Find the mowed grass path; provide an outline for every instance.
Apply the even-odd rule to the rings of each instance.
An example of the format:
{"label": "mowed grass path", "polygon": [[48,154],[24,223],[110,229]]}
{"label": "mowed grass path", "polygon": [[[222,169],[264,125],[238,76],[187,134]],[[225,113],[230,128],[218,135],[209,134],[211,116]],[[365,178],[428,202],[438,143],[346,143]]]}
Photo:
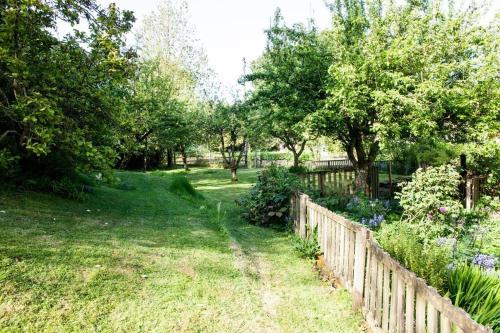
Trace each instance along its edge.
{"label": "mowed grass path", "polygon": [[227,170],[195,169],[186,176],[206,199],[184,198],[167,191],[175,171],[159,171],[146,174],[129,172],[116,174],[128,185],[126,190],[104,186],[98,187],[87,202],[80,203],[66,200],[46,194],[0,192],[0,332],[362,332],[361,315],[352,312],[350,296],[344,290],[333,290],[318,279],[309,262],[299,258],[293,250],[289,234],[248,225],[239,219],[234,200],[255,182],[256,172],[251,170],[239,172],[240,183],[230,184]]}

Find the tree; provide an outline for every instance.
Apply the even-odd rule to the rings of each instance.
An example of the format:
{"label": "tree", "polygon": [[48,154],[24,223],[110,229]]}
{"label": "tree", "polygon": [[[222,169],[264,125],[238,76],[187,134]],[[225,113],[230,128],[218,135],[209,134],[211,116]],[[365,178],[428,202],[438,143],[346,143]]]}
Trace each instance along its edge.
{"label": "tree", "polygon": [[478,25],[475,9],[471,8],[465,11],[455,11],[450,3],[450,10],[443,12],[438,1],[408,1],[401,5],[383,1],[341,0],[332,6],[334,20],[333,29],[326,34],[333,59],[330,69],[325,106],[312,117],[315,130],[320,134],[328,135],[341,142],[357,172],[356,185],[358,189],[365,189],[368,185],[367,180],[368,170],[377,157],[382,143],[389,145],[399,140],[414,141],[431,137],[442,137],[449,141],[459,141],[476,128],[474,120],[490,118],[493,110],[483,86],[493,87],[499,83],[492,78],[498,67],[498,59],[491,51],[489,40],[494,40],[492,33]]}
{"label": "tree", "polygon": [[138,48],[141,61],[133,86],[132,101],[129,105],[128,114],[125,118],[126,135],[123,142],[128,142],[125,146],[122,162],[132,158],[137,162],[137,157],[141,156],[143,160],[143,168],[147,169],[149,156],[155,159],[154,164],[160,163],[166,150],[170,167],[174,150],[179,151],[183,158],[185,168],[187,169],[187,148],[199,141],[199,126],[197,114],[203,109],[202,105],[207,94],[209,71],[206,66],[206,59],[203,49],[194,35],[194,30],[189,23],[187,5],[185,1],[178,3],[166,0],[160,3],[156,11],[152,12],[144,21],[137,34]]}
{"label": "tree", "polygon": [[[64,177],[70,178],[77,172],[88,172],[108,170],[113,163],[115,155],[113,149],[116,139],[116,121],[125,100],[128,78],[132,72],[134,53],[124,48],[124,34],[130,30],[134,18],[131,12],[122,12],[113,4],[105,11],[92,0],[54,1],[5,0],[0,2],[0,100],[0,161],[7,155],[8,168],[17,170],[20,180],[33,179],[41,186],[50,186],[47,182],[57,181]],[[58,19],[73,24],[80,22],[88,24],[88,32],[74,31],[60,40],[50,32],[57,27]]]}
{"label": "tree", "polygon": [[247,136],[245,126],[246,110],[241,102],[236,102],[230,106],[221,103],[215,106],[214,111],[209,120],[208,125],[208,129],[214,140],[216,141],[223,158],[224,164],[231,172],[231,181],[238,181],[237,172],[242,157],[244,153]]}
{"label": "tree", "polygon": [[310,138],[307,120],[307,116],[319,109],[325,96],[325,86],[330,57],[312,22],[309,27],[297,24],[290,28],[285,25],[279,8],[276,12],[273,25],[267,32],[267,46],[265,52],[253,66],[253,73],[243,78],[254,83],[255,89],[252,94],[249,103],[255,111],[254,120],[258,127],[283,142],[286,148],[291,151],[294,157],[294,166],[298,166],[300,157],[304,150],[307,142]]}

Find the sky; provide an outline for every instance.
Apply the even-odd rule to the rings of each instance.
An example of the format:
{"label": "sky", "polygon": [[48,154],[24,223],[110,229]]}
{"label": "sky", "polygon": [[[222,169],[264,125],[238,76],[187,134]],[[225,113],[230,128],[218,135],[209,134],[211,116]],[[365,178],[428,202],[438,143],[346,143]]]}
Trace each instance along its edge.
{"label": "sky", "polygon": [[[330,26],[331,17],[329,11],[325,6],[323,0],[188,0],[189,9],[192,22],[196,29],[197,35],[204,47],[208,57],[211,68],[218,74],[218,78],[224,86],[236,86],[238,78],[243,74],[243,57],[249,63],[259,57],[265,46],[266,37],[263,31],[268,28],[277,7],[280,7],[287,23],[293,24],[299,22],[306,23],[309,18],[314,18],[317,26],[321,28],[325,28]],[[104,7],[111,2],[115,2],[119,8],[134,11],[137,21],[135,25],[139,26],[144,17],[155,9],[160,0],[98,0]]]}
{"label": "sky", "polygon": [[[225,87],[237,86],[237,81],[243,72],[243,57],[249,63],[257,58],[263,51],[266,39],[264,32],[270,25],[271,20],[277,7],[281,9],[286,22],[290,24],[301,22],[305,23],[312,17],[320,29],[329,27],[331,23],[331,14],[324,4],[324,0],[188,0],[189,9],[192,23],[196,29],[197,35],[206,50],[210,66],[218,75],[219,79]],[[140,25],[144,17],[155,9],[160,0],[97,0],[101,5],[106,6],[113,1],[120,8],[134,11],[137,20],[136,26]],[[492,4],[493,11],[489,14],[500,11],[500,0],[463,0],[465,3],[475,1],[480,3],[488,1]]]}

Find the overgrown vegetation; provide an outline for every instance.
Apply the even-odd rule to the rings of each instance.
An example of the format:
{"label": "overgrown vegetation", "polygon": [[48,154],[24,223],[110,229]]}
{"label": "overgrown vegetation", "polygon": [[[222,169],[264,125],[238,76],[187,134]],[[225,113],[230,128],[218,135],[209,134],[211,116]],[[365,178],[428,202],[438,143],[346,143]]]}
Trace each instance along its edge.
{"label": "overgrown vegetation", "polygon": [[186,198],[197,199],[201,199],[204,197],[199,193],[198,193],[189,180],[189,179],[182,175],[175,175],[172,180],[170,184],[168,189],[172,192],[180,196]]}
{"label": "overgrown vegetation", "polygon": [[248,194],[244,195],[238,202],[242,210],[242,216],[251,223],[266,226],[273,226],[283,228],[289,226],[289,221],[290,201],[292,194],[300,190],[301,186],[300,180],[296,175],[292,174],[285,168],[274,166],[262,171],[259,176],[255,185]]}

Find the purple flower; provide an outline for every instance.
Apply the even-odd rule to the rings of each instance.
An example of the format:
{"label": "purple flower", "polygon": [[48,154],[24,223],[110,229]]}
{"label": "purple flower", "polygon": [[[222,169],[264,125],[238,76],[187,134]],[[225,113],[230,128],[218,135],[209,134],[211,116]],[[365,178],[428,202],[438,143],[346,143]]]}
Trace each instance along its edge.
{"label": "purple flower", "polygon": [[361,221],[362,224],[367,226],[373,228],[379,227],[384,220],[384,216],[382,215],[377,215],[375,214],[372,219],[367,220],[366,218],[362,218]]}
{"label": "purple flower", "polygon": [[492,270],[496,267],[498,260],[496,257],[497,256],[484,254],[478,253],[480,254],[475,255],[472,260],[472,264],[476,265],[484,269],[488,270]]}
{"label": "purple flower", "polygon": [[428,219],[431,220],[432,220],[434,216],[433,215],[432,213],[429,213],[427,216]]}
{"label": "purple flower", "polygon": [[450,271],[455,269],[455,265],[452,263],[451,263],[447,265],[446,268],[447,270],[451,270]]}
{"label": "purple flower", "polygon": [[441,214],[445,214],[447,211],[448,210],[444,207],[440,207],[439,210],[439,211]]}

